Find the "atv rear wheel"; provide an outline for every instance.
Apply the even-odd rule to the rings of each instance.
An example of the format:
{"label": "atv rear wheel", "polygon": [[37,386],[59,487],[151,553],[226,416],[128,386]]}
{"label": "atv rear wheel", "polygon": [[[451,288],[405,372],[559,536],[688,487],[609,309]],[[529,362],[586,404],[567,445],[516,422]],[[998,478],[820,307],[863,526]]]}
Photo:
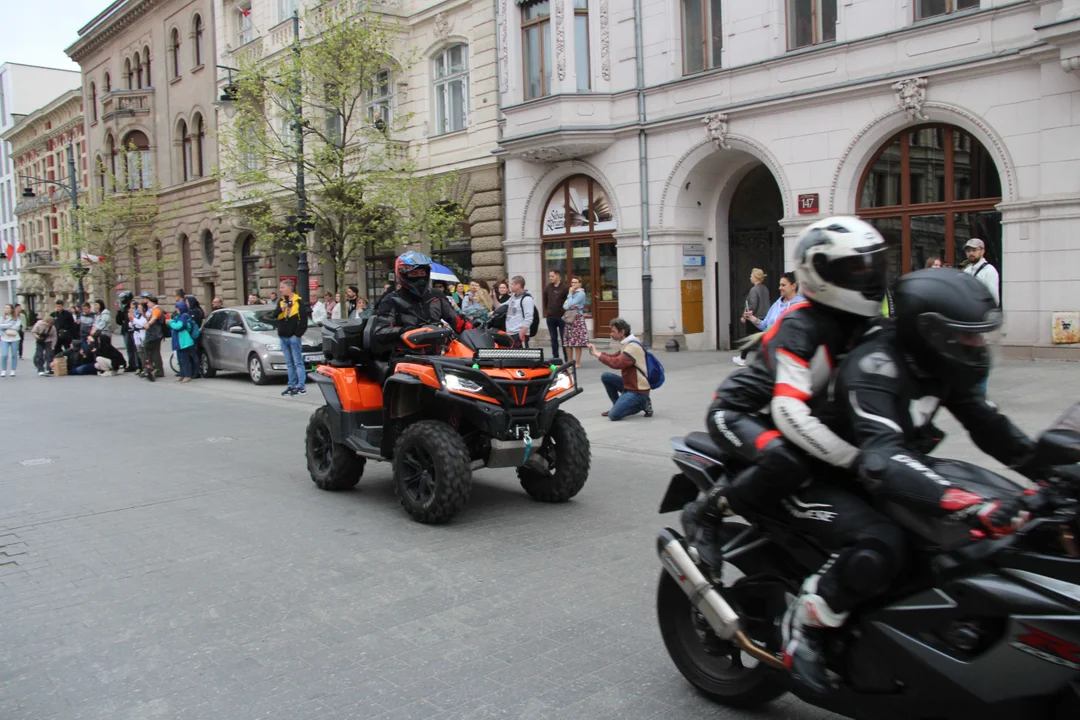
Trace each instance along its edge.
{"label": "atv rear wheel", "polygon": [[334,442],[331,433],[329,411],[328,407],[324,406],[317,409],[310,418],[306,433],[306,449],[307,465],[311,478],[318,488],[329,491],[339,491],[351,489],[358,483],[362,475],[366,461],[345,445]]}
{"label": "atv rear wheel", "polygon": [[460,511],[471,495],[472,481],[468,449],[460,435],[447,424],[439,421],[425,420],[410,425],[401,434],[396,443],[393,460],[395,493],[404,509],[418,522],[433,524],[446,522]]}
{"label": "atv rear wheel", "polygon": [[542,445],[536,453],[537,458],[518,468],[517,473],[522,486],[531,497],[542,502],[566,502],[580,492],[587,479],[590,467],[591,453],[588,437],[577,418],[559,409],[556,414]]}

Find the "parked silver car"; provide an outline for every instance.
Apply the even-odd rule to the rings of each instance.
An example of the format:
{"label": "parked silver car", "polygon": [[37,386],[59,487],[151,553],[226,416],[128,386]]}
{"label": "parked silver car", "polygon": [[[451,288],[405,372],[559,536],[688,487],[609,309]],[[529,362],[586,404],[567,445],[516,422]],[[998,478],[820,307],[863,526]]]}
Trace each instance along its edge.
{"label": "parked silver car", "polygon": [[[287,376],[287,366],[272,318],[275,309],[266,305],[250,305],[216,310],[207,317],[199,336],[199,361],[202,377],[212,378],[219,371],[233,371],[246,372],[255,384],[264,385],[273,377]],[[320,327],[310,322],[302,340],[302,348],[305,364],[309,367],[324,360]]]}

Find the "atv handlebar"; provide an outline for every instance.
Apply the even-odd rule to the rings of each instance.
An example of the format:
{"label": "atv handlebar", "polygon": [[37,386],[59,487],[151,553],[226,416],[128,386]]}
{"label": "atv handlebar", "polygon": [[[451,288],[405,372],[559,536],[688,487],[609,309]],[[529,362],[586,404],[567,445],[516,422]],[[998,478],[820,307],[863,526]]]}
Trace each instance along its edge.
{"label": "atv handlebar", "polygon": [[401,338],[404,343],[411,348],[417,348],[431,346],[455,336],[454,330],[447,328],[442,328],[422,327],[409,330],[402,334]]}

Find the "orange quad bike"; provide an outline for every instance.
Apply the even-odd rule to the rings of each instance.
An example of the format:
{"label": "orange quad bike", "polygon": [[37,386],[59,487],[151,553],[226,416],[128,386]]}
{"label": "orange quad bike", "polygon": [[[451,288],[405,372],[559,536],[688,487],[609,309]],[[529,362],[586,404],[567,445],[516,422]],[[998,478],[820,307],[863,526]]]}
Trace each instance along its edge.
{"label": "orange quad bike", "polygon": [[578,494],[587,480],[591,458],[589,441],[578,419],[560,409],[563,403],[581,392],[572,361],[559,366],[543,361],[543,350],[512,349],[509,335],[490,329],[468,329],[457,335],[450,328],[429,326],[408,330],[401,338],[409,351],[393,365],[375,358],[374,323],[366,319],[323,322],[323,345],[328,364],[320,365],[310,377],[322,391],[327,403],[312,414],[306,433],[307,464],[312,480],[321,490],[349,490],[357,484],[368,460],[392,462],[394,490],[404,508],[416,521],[441,524],[459,512],[471,495],[473,469],[514,467],[525,491],[536,500],[563,503]]}

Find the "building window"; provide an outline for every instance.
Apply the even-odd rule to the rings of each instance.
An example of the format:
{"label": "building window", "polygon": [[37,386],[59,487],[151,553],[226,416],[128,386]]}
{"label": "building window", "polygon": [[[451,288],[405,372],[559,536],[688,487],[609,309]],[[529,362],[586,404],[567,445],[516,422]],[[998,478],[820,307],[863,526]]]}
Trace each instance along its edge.
{"label": "building window", "polygon": [[384,70],[376,74],[373,85],[367,92],[367,109],[368,119],[378,130],[387,131],[391,128],[392,114],[392,80],[390,71]]}
{"label": "building window", "polygon": [[684,74],[691,74],[721,66],[722,42],[721,0],[682,0],[683,48],[683,58]]}
{"label": "building window", "polygon": [[298,5],[297,0],[278,0],[278,11],[279,21],[282,22],[291,17],[297,10]]}
{"label": "building window", "polygon": [[788,0],[788,47],[792,50],[816,44],[835,41],[835,29],[837,18],[837,0]]}
{"label": "building window", "polygon": [[139,53],[136,53],[134,57],[133,70],[135,84],[137,89],[143,89],[143,76],[141,58]]}
{"label": "building window", "polygon": [[95,158],[95,168],[97,172],[97,187],[103,191],[105,190],[107,181],[106,178],[107,167],[100,155]]}
{"label": "building window", "polygon": [[179,126],[178,134],[180,139],[182,158],[181,166],[182,168],[182,181],[188,181],[192,176],[192,140],[186,122],[181,120]]}
{"label": "building window", "polygon": [[344,113],[340,106],[343,100],[340,94],[340,89],[328,84],[326,88],[326,137],[328,143],[342,148],[345,143],[343,138],[344,120]]}
{"label": "building window", "polygon": [[180,35],[178,30],[174,28],[171,33],[170,50],[170,60],[172,64],[172,70],[173,78],[177,78],[181,76],[180,56]]}
{"label": "building window", "polygon": [[[591,90],[591,78],[589,40],[588,0],[574,0],[574,27],[575,49],[575,64],[576,84],[578,92]],[[719,0],[714,0],[719,5]]]}
{"label": "building window", "polygon": [[195,14],[193,24],[193,50],[194,68],[203,65],[202,52],[203,23],[200,15]]}
{"label": "building window", "polygon": [[468,103],[468,47],[462,43],[447,48],[436,57],[434,63],[434,90],[436,102],[436,135],[463,130],[467,126]]}
{"label": "building window", "polygon": [[254,37],[254,32],[251,17],[251,2],[249,0],[236,7],[237,46],[240,47],[252,41]]}
{"label": "building window", "polygon": [[1001,200],[1001,182],[996,166],[986,149],[965,130],[945,125],[926,125],[904,130],[881,146],[860,180],[857,213],[878,228],[890,246],[890,269],[893,276],[923,268],[934,258],[940,258],[945,266],[960,267],[965,243],[972,238],[982,239],[987,246],[987,260],[1001,268],[1001,214],[994,209]]}
{"label": "building window", "polygon": [[205,126],[203,118],[200,114],[196,114],[193,119],[192,124],[193,157],[192,166],[192,173],[193,177],[204,177],[205,173],[205,154],[204,150],[205,132]]}
{"label": "building window", "polygon": [[123,143],[126,163],[125,170],[126,187],[130,190],[147,189],[152,188],[152,176],[151,155],[148,137],[140,131],[133,131],[127,135]]}
{"label": "building window", "polygon": [[210,230],[204,230],[202,237],[202,245],[204,265],[209,267],[214,264],[215,250],[214,239]]}
{"label": "building window", "polygon": [[89,90],[89,102],[91,110],[91,114],[92,122],[94,123],[98,122],[98,115],[97,92],[95,83],[91,82]]}
{"label": "building window", "polygon": [[125,59],[125,73],[124,71],[126,89],[130,90],[134,88],[132,67],[130,59]]}
{"label": "building window", "polygon": [[151,76],[151,60],[150,51],[148,46],[144,46],[143,53],[143,64],[145,69],[146,87],[148,88],[153,87]]}
{"label": "building window", "polygon": [[108,167],[109,178],[108,182],[111,184],[110,191],[116,191],[116,173],[117,167],[115,142],[112,135],[107,135],[105,145],[108,161]]}
{"label": "building window", "polygon": [[260,138],[257,128],[248,126],[242,134],[240,147],[241,155],[240,160],[241,168],[244,173],[252,173],[258,171],[262,166],[261,160],[259,152],[260,148]]}
{"label": "building window", "polygon": [[104,75],[103,89],[105,93],[111,92],[111,80],[110,75],[107,71]]}
{"label": "building window", "polygon": [[525,99],[527,100],[548,95],[551,91],[551,72],[552,68],[550,30],[550,0],[538,0],[522,7],[523,58]]}
{"label": "building window", "polygon": [[980,4],[979,0],[916,0],[915,5],[915,19],[920,20],[928,18],[968,9],[978,8]]}

